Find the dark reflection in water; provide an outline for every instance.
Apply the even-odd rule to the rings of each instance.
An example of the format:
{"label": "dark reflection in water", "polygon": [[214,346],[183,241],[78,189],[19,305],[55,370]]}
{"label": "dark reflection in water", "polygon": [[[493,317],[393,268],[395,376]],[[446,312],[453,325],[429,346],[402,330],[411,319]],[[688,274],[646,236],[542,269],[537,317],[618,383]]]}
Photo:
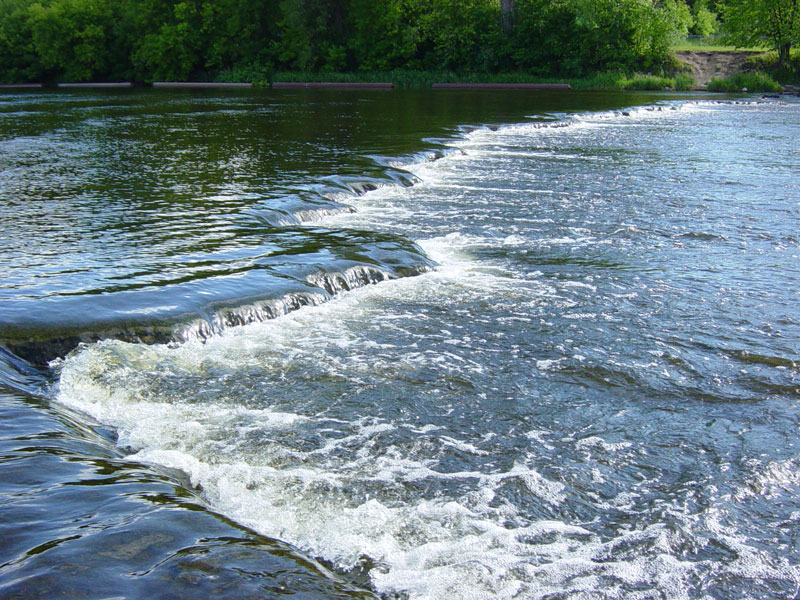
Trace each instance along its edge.
{"label": "dark reflection in water", "polygon": [[[365,281],[408,275],[426,270],[431,264],[413,244],[368,233],[342,236],[321,228],[296,228],[323,216],[353,210],[340,200],[390,183],[412,184],[411,175],[388,166],[382,156],[405,155],[438,145],[433,139],[423,145],[420,138],[450,134],[462,123],[523,119],[533,106],[529,95],[485,95],[401,93],[355,96],[344,93],[268,93],[202,94],[145,92],[13,95],[4,96],[0,105],[0,180],[2,186],[0,255],[5,265],[0,281],[4,294],[0,340],[22,355],[39,363],[65,353],[78,342],[113,337],[153,341],[170,339],[175,328],[201,319],[212,323],[197,327],[208,329],[227,319],[217,312],[243,303],[275,301],[289,294],[313,295],[332,291],[307,280],[317,270],[352,278],[347,269],[377,269]],[[600,106],[621,102],[620,98],[541,96],[535,97],[537,109]]]}

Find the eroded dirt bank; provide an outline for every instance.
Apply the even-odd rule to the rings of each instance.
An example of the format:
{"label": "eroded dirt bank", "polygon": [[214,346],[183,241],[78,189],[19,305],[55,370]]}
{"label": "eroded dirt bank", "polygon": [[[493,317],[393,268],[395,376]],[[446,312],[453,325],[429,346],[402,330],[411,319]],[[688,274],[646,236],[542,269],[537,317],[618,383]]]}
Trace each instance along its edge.
{"label": "eroded dirt bank", "polygon": [[674,53],[678,58],[689,67],[697,88],[704,89],[713,77],[722,78],[745,70],[745,65],[748,58],[762,53],[751,51],[704,51],[683,51]]}

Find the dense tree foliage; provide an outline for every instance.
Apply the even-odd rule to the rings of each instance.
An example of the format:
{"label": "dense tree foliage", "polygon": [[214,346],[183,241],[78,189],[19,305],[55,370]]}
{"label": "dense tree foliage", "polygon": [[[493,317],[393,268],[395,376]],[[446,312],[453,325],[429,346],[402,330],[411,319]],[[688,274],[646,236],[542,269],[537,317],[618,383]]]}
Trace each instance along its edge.
{"label": "dense tree foliage", "polygon": [[9,82],[131,79],[140,81],[213,77],[226,69],[325,71],[381,71],[397,69],[443,69],[486,73],[523,71],[543,75],[582,75],[599,70],[657,70],[668,61],[670,37],[696,25],[696,15],[707,17],[711,4],[697,0],[688,4],[683,0],[384,0],[378,3],[373,0],[1,0],[0,5],[0,80]]}
{"label": "dense tree foliage", "polygon": [[719,25],[717,15],[711,8],[710,3],[706,0],[696,0],[692,7],[692,11],[693,23],[689,31],[692,34],[696,35],[709,36],[717,33]]}
{"label": "dense tree foliage", "polygon": [[766,40],[779,53],[780,61],[785,64],[789,61],[791,47],[800,44],[800,0],[728,0],[723,10],[725,24],[729,39],[742,46],[763,44]]}

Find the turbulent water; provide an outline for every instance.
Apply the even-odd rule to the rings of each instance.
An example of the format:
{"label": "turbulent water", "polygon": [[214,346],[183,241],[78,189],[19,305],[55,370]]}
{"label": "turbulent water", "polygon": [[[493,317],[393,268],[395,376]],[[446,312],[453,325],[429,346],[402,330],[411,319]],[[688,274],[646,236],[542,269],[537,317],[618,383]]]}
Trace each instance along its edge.
{"label": "turbulent water", "polygon": [[422,599],[615,599],[796,598],[800,590],[800,156],[800,103],[795,100],[569,94],[258,92],[215,94],[17,94],[0,97],[0,341],[0,534],[0,595],[7,597],[197,597],[371,597]]}

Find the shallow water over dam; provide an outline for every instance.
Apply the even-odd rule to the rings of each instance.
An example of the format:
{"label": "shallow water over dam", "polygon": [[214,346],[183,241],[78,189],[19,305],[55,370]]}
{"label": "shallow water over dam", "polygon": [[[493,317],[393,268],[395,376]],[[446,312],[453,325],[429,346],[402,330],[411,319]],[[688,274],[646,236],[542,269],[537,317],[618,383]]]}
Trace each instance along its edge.
{"label": "shallow water over dam", "polygon": [[663,95],[553,93],[260,91],[12,93],[0,97],[0,560],[2,597],[149,598],[168,589],[170,597],[333,598],[794,598],[800,586],[800,449],[797,444],[800,405],[800,102]]}

